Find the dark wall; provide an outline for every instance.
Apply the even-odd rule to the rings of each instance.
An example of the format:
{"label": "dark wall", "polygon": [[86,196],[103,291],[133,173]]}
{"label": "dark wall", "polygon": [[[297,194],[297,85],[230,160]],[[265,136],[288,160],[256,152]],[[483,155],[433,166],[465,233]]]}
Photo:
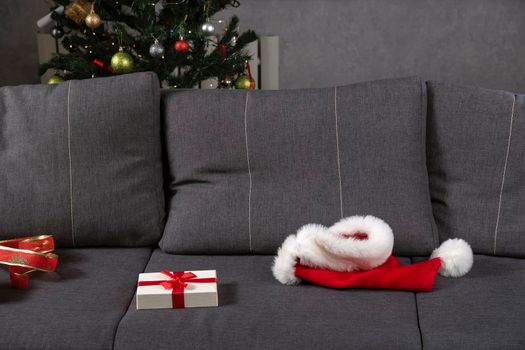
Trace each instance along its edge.
{"label": "dark wall", "polygon": [[275,34],[280,36],[280,84],[286,88],[324,86],[379,78],[412,75],[419,75],[425,78],[446,80],[494,88],[525,92],[525,1],[521,0],[337,0],[325,1],[303,0],[241,0],[241,6],[237,9],[242,25],[253,27],[262,34]]}
{"label": "dark wall", "polygon": [[[241,6],[234,11],[240,15],[241,27],[252,27],[262,34],[280,35],[280,83],[283,88],[326,86],[379,78],[420,74],[424,78],[446,80],[494,88],[525,92],[525,1],[521,0],[285,0],[241,0]],[[36,20],[48,12],[49,5],[44,0],[2,0],[0,28],[0,85],[36,82],[37,51],[34,33]]]}
{"label": "dark wall", "polygon": [[37,83],[40,81],[38,75],[38,54],[36,34],[37,29],[36,25],[36,21],[41,17],[49,12],[50,5],[46,2],[42,0],[0,0],[0,85],[12,85],[26,83]]}

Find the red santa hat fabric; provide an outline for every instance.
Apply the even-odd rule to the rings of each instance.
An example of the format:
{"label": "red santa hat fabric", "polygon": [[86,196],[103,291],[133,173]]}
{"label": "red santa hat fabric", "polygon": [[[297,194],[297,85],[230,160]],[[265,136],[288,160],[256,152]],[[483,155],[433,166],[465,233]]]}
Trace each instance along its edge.
{"label": "red santa hat fabric", "polygon": [[407,265],[403,265],[394,256],[390,256],[384,264],[371,270],[345,272],[313,268],[297,264],[295,267],[295,276],[300,279],[315,284],[326,287],[339,289],[348,288],[382,289],[427,292],[432,290],[437,273],[441,266],[441,259],[435,258],[424,262]]}
{"label": "red santa hat fabric", "polygon": [[402,265],[392,254],[394,238],[390,226],[380,219],[372,216],[353,216],[341,220],[329,228],[315,224],[304,225],[297,233],[288,237],[279,249],[272,268],[275,278],[283,284],[290,285],[296,284],[303,280],[330,288],[361,288],[418,291],[431,291],[437,273],[449,277],[460,277],[469,272],[473,263],[473,253],[468,243],[460,239],[449,239],[434,251],[428,261],[409,265]]}

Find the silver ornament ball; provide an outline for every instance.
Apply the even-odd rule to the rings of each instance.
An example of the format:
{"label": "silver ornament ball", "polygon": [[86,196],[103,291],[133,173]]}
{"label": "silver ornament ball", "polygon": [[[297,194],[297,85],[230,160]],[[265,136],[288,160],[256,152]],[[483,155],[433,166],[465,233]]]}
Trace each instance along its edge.
{"label": "silver ornament ball", "polygon": [[64,35],[64,31],[62,27],[58,25],[55,25],[52,29],[51,34],[53,38],[58,39],[62,38]]}
{"label": "silver ornament ball", "polygon": [[156,40],[155,41],[149,48],[149,52],[151,56],[155,58],[162,57],[164,54],[165,50],[163,45]]}
{"label": "silver ornament ball", "polygon": [[213,34],[215,30],[215,28],[213,24],[209,22],[206,22],[202,25],[201,29],[204,34],[209,35]]}

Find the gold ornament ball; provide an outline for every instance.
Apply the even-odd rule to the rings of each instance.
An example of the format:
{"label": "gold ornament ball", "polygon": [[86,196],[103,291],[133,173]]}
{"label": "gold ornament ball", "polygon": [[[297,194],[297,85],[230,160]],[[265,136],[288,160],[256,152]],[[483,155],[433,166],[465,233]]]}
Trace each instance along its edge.
{"label": "gold ornament ball", "polygon": [[47,84],[52,85],[57,84],[59,84],[65,81],[64,80],[60,75],[55,74],[51,76],[50,76],[47,82]]}
{"label": "gold ornament ball", "polygon": [[119,74],[123,74],[128,73],[132,71],[134,66],[133,59],[131,55],[125,52],[121,51],[119,51],[112,56],[111,61],[111,67],[114,71],[115,73]]}
{"label": "gold ornament ball", "polygon": [[95,29],[99,27],[101,23],[101,19],[99,15],[93,12],[92,12],[86,16],[85,21],[86,26],[92,29]]}
{"label": "gold ornament ball", "polygon": [[248,75],[242,75],[238,77],[235,82],[235,88],[238,89],[251,89],[252,87],[252,83],[251,85],[250,79]]}

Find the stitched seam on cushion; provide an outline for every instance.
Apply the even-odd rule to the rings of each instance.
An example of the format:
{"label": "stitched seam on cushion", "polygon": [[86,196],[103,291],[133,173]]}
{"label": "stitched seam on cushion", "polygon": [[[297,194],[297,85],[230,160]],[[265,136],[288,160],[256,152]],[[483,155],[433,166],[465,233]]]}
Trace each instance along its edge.
{"label": "stitched seam on cushion", "polygon": [[71,230],[71,234],[73,246],[76,246],[75,232],[74,219],[73,194],[73,175],[72,165],[71,142],[71,130],[70,107],[70,102],[71,80],[68,84],[67,105],[67,123],[68,145],[68,150],[69,172],[69,181],[70,203],[70,210]]}
{"label": "stitched seam on cushion", "polygon": [[251,206],[252,184],[252,176],[250,164],[249,150],[248,137],[247,122],[247,118],[248,98],[249,92],[247,92],[245,97],[244,120],[245,142],[246,150],[246,154],[247,166],[249,178],[248,204],[248,222],[249,244],[249,248],[250,254],[252,251],[252,243],[251,220]]}
{"label": "stitched seam on cushion", "polygon": [[334,87],[334,104],[335,126],[336,141],[337,163],[338,172],[339,188],[340,211],[340,215],[342,219],[343,217],[343,204],[342,185],[340,157],[339,135],[338,124],[337,101],[337,87]]}
{"label": "stitched seam on cushion", "polygon": [[[128,312],[134,297],[136,293],[136,290],[137,286],[135,286],[135,293],[133,294],[132,295],[127,307],[124,311],[117,324],[115,328],[112,344],[112,349],[116,348],[115,347],[115,342],[119,327],[124,317],[125,317]],[[149,256],[142,270],[142,274],[143,273],[145,272],[147,266],[148,266],[155,251],[155,247],[153,247]]]}
{"label": "stitched seam on cushion", "polygon": [[501,210],[502,200],[505,181],[507,169],[511,143],[513,126],[514,115],[515,109],[516,99],[516,95],[513,95],[513,102],[511,114],[509,130],[509,134],[507,142],[507,146],[504,166],[503,171],[501,184],[499,197],[497,217],[496,222],[494,236],[494,247],[493,254],[496,255],[497,244],[497,240],[499,225]]}

